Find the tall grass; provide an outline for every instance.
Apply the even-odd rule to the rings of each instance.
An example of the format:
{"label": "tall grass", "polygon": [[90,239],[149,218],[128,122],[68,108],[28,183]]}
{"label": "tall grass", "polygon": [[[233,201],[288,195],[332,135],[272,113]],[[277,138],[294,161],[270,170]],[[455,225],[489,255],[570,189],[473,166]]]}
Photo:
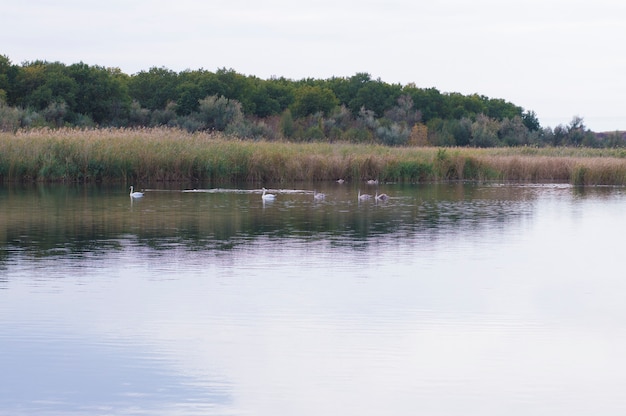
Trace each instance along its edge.
{"label": "tall grass", "polygon": [[576,184],[601,184],[626,185],[626,153],[622,150],[571,148],[503,148],[489,149],[396,147],[334,143],[299,143],[238,140],[219,133],[190,133],[180,130],[164,129],[101,129],[95,130],[59,129],[22,130],[15,133],[0,133],[0,179],[4,181],[165,181],[198,180],[227,183],[246,181],[256,182],[350,180],[378,179],[382,181],[500,180],[505,181],[566,181]]}

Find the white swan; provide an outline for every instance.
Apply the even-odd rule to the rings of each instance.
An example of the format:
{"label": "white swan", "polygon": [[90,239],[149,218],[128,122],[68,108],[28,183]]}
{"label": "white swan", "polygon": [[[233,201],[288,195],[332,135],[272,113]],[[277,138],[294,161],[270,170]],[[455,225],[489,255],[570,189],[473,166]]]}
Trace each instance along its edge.
{"label": "white swan", "polygon": [[340,184],[343,184],[345,181],[344,180],[340,178],[340,180],[339,178],[336,182]]}
{"label": "white swan", "polygon": [[376,185],[378,184],[378,180],[373,180],[371,179],[367,181],[367,184],[372,185]]}
{"label": "white swan", "polygon": [[372,198],[372,196],[368,194],[361,194],[359,189],[358,194],[358,199],[361,200],[368,200]]}
{"label": "white swan", "polygon": [[275,199],[275,195],[273,194],[266,194],[266,188],[262,188],[263,190],[262,199],[265,201],[273,200]]}
{"label": "white swan", "polygon": [[314,199],[317,200],[321,200],[325,199],[326,195],[323,193],[318,193],[315,189],[314,192]]}
{"label": "white swan", "polygon": [[134,188],[131,184],[130,189],[130,197],[133,198],[140,198],[144,196],[144,193],[142,192],[134,192]]}
{"label": "white swan", "polygon": [[383,193],[379,195],[376,191],[375,199],[378,200],[385,201],[389,198],[387,194]]}

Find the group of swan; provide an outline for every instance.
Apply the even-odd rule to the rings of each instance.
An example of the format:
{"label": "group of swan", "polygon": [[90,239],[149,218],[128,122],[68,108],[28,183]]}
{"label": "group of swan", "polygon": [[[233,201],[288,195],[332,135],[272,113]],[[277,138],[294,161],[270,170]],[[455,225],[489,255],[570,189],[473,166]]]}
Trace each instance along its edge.
{"label": "group of swan", "polygon": [[[263,191],[262,196],[262,200],[265,201],[272,201],[275,199],[275,195],[267,193],[267,189],[266,188],[262,188]],[[324,200],[326,196],[324,193],[320,193],[315,190],[314,191],[314,199],[317,200]]]}
{"label": "group of swan", "polygon": [[[376,200],[385,201],[389,198],[387,194],[381,193],[383,194],[378,194],[378,191],[373,198],[370,194],[361,194],[360,189],[358,192],[358,200],[368,200],[374,198]],[[275,195],[266,193],[266,188],[262,188],[263,190],[262,199],[265,201],[272,201],[275,199]],[[314,199],[320,201],[326,199],[326,194],[317,192],[318,191],[314,190]]]}
{"label": "group of swan", "polygon": [[360,189],[358,192],[358,200],[368,200],[374,198],[376,200],[385,201],[389,198],[387,194],[381,193],[383,194],[378,194],[378,191],[373,198],[370,194],[361,194]]}
{"label": "group of swan", "polygon": [[[370,179],[365,182],[369,185],[378,185],[378,180]],[[336,182],[340,184],[343,184],[345,181],[346,180],[339,178]]]}
{"label": "group of swan", "polygon": [[[262,188],[263,191],[262,196],[262,201],[273,201],[277,195],[268,193],[266,188]],[[144,192],[135,192],[133,187],[131,184],[130,189],[130,198],[140,198],[144,196]],[[368,200],[372,198],[372,195],[368,194],[361,194],[360,189],[358,192],[358,200]],[[324,193],[319,193],[314,189],[314,200],[324,200],[326,196]],[[384,201],[388,199],[388,196],[384,193],[379,195],[377,192],[373,199]]]}

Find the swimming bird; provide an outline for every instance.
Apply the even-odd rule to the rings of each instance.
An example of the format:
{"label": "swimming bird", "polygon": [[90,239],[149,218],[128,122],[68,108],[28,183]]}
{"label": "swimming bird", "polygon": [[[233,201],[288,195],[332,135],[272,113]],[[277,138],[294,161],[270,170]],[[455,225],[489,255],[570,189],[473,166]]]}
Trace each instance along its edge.
{"label": "swimming bird", "polygon": [[385,201],[389,198],[387,194],[383,193],[379,195],[376,191],[375,199],[378,200]]}
{"label": "swimming bird", "polygon": [[276,199],[274,194],[266,194],[266,188],[262,188],[263,190],[262,198],[264,201],[268,201]]}
{"label": "swimming bird", "polygon": [[340,184],[343,184],[345,181],[344,180],[340,178],[340,180],[339,178],[336,182]]}
{"label": "swimming bird", "polygon": [[370,185],[376,185],[378,184],[378,180],[375,180],[371,179],[367,181],[367,184]]}
{"label": "swimming bird", "polygon": [[368,194],[361,194],[359,189],[358,194],[358,200],[368,200],[372,198],[372,196]]}
{"label": "swimming bird", "polygon": [[321,200],[325,199],[326,195],[323,193],[318,193],[315,189],[314,192],[314,199],[317,200]]}
{"label": "swimming bird", "polygon": [[134,188],[131,184],[130,189],[130,197],[133,198],[140,198],[144,196],[144,193],[142,192],[134,192]]}

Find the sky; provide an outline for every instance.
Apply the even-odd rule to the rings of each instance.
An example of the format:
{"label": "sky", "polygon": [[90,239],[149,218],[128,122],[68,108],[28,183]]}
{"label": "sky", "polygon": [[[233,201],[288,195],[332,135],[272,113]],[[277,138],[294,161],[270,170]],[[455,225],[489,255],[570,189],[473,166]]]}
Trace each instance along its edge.
{"label": "sky", "polygon": [[535,113],[544,127],[568,125],[574,117],[582,117],[586,127],[596,132],[626,129],[626,3],[621,0],[472,0],[358,0],[310,0],[306,2],[279,0],[112,0],[102,1],[80,0],[9,0],[0,13],[0,53],[16,64],[37,60],[116,67],[129,75],[161,66],[174,71],[226,68],[261,78],[284,77],[289,79],[347,77],[363,71],[387,83],[414,84],[418,87],[504,99]]}

